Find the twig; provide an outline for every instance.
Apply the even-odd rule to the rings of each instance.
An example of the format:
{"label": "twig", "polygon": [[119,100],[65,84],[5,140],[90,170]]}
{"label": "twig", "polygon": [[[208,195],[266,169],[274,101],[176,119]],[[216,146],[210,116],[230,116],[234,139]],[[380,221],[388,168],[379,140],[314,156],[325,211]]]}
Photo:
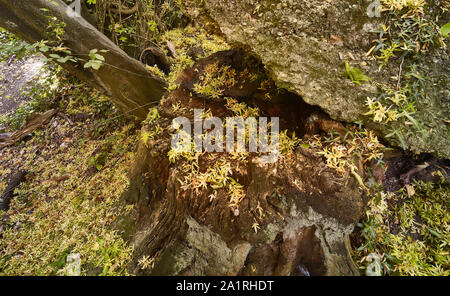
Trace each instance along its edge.
{"label": "twig", "polygon": [[68,116],[63,113],[61,111],[56,114],[61,117],[67,121],[71,126],[73,123]]}
{"label": "twig", "polygon": [[399,72],[398,74],[397,89],[398,90],[400,90],[401,79],[402,71],[402,67],[404,62],[404,58],[405,58],[403,55],[402,60],[400,66]]}

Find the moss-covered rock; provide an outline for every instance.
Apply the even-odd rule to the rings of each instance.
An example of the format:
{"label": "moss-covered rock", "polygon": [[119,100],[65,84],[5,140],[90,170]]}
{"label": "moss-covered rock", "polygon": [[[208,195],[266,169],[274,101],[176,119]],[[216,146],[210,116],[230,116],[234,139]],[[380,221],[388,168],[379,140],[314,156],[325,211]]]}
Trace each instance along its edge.
{"label": "moss-covered rock", "polygon": [[[428,7],[415,6],[407,7],[390,5],[397,1],[382,1],[386,11],[379,17],[370,18],[366,11],[371,2],[354,0],[338,1],[285,0],[281,1],[229,0],[192,0],[183,2],[187,13],[194,19],[200,19],[217,33],[224,35],[229,43],[247,49],[262,60],[278,87],[284,88],[301,95],[307,103],[319,106],[334,119],[351,122],[363,120],[393,145],[417,152],[430,152],[445,158],[450,157],[449,118],[449,74],[450,64],[448,50],[439,34],[439,26],[448,22],[449,16],[445,1],[428,1]],[[408,83],[405,73],[414,65],[424,78],[416,91],[419,95],[413,97],[410,93],[408,99],[414,103],[413,111],[407,111],[414,119],[402,115],[396,121],[373,120],[367,113],[367,97],[375,97],[386,89],[399,90]],[[395,30],[404,25],[403,18],[393,16],[392,12],[397,9],[399,14],[409,9],[418,16],[406,20],[413,24],[418,18],[427,30],[408,29],[406,39],[414,50],[408,49],[406,53],[399,48],[391,57],[386,50],[387,61],[381,70],[380,63],[381,49],[390,49],[390,38],[394,39]],[[346,59],[351,67],[358,68],[372,80],[359,85],[344,75]],[[379,30],[383,23],[386,27],[386,34],[392,35],[382,37],[373,31]],[[380,42],[386,42],[381,47],[373,49]],[[386,110],[393,111],[389,106],[384,106]],[[402,114],[406,110],[401,109],[397,113]]]}

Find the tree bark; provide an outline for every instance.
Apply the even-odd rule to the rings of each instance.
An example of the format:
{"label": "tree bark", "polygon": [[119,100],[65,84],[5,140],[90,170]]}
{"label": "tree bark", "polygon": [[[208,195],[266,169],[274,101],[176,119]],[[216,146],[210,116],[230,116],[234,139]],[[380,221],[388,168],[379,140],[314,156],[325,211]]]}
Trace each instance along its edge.
{"label": "tree bark", "polygon": [[87,82],[91,86],[110,96],[113,102],[121,111],[132,114],[140,118],[146,118],[149,105],[162,97],[165,91],[166,83],[146,70],[143,64],[129,56],[95,28],[81,17],[72,17],[67,14],[68,6],[59,0],[52,1],[42,0],[0,0],[0,25],[30,43],[48,39],[46,32],[48,24],[48,18],[42,9],[46,9],[50,15],[65,23],[64,45],[70,49],[73,56],[78,57],[87,57],[91,49],[108,50],[103,55],[106,61],[99,70],[85,69],[79,64],[67,62],[60,65],[83,81]]}

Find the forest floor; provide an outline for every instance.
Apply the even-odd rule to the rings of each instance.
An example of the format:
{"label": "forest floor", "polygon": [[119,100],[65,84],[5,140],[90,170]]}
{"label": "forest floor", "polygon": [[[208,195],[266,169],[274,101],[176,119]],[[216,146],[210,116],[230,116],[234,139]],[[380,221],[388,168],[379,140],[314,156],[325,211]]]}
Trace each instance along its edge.
{"label": "forest floor", "polygon": [[[3,131],[12,132],[18,129],[25,119],[31,114],[57,108],[57,113],[23,140],[0,151],[0,193],[5,190],[11,177],[19,171],[26,171],[26,178],[15,191],[16,196],[11,202],[7,211],[0,211],[0,275],[37,275],[66,274],[66,259],[71,254],[81,254],[83,274],[121,275],[127,273],[125,267],[131,256],[132,250],[111,227],[117,216],[130,209],[121,204],[120,196],[128,186],[127,171],[132,162],[139,129],[139,122],[120,115],[107,98],[73,79],[60,73],[55,76],[55,69],[40,69],[42,65],[40,57],[31,56],[22,61],[13,59],[10,65],[5,60],[0,66],[9,77],[3,86],[9,98],[1,97],[4,107],[2,117]],[[13,78],[21,83],[10,83]]]}

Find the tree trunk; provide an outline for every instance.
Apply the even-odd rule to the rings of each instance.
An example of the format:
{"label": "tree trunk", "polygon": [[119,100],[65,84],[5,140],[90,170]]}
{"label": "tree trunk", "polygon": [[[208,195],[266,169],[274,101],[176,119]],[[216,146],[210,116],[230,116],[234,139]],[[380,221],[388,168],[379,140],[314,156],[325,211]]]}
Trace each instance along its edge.
{"label": "tree trunk", "polygon": [[68,6],[59,0],[50,1],[44,0],[0,0],[0,25],[30,43],[48,39],[46,32],[48,24],[48,18],[42,9],[48,9],[48,15],[52,15],[65,24],[64,45],[70,49],[73,56],[78,57],[87,57],[91,49],[108,50],[103,55],[106,60],[100,70],[84,69],[82,65],[69,62],[60,64],[66,69],[83,81],[110,96],[113,102],[120,110],[137,116],[144,119],[148,112],[148,108],[151,103],[160,100],[165,91],[166,83],[159,78],[148,72],[140,62],[130,57],[99,31],[81,17],[72,17],[67,14]]}

